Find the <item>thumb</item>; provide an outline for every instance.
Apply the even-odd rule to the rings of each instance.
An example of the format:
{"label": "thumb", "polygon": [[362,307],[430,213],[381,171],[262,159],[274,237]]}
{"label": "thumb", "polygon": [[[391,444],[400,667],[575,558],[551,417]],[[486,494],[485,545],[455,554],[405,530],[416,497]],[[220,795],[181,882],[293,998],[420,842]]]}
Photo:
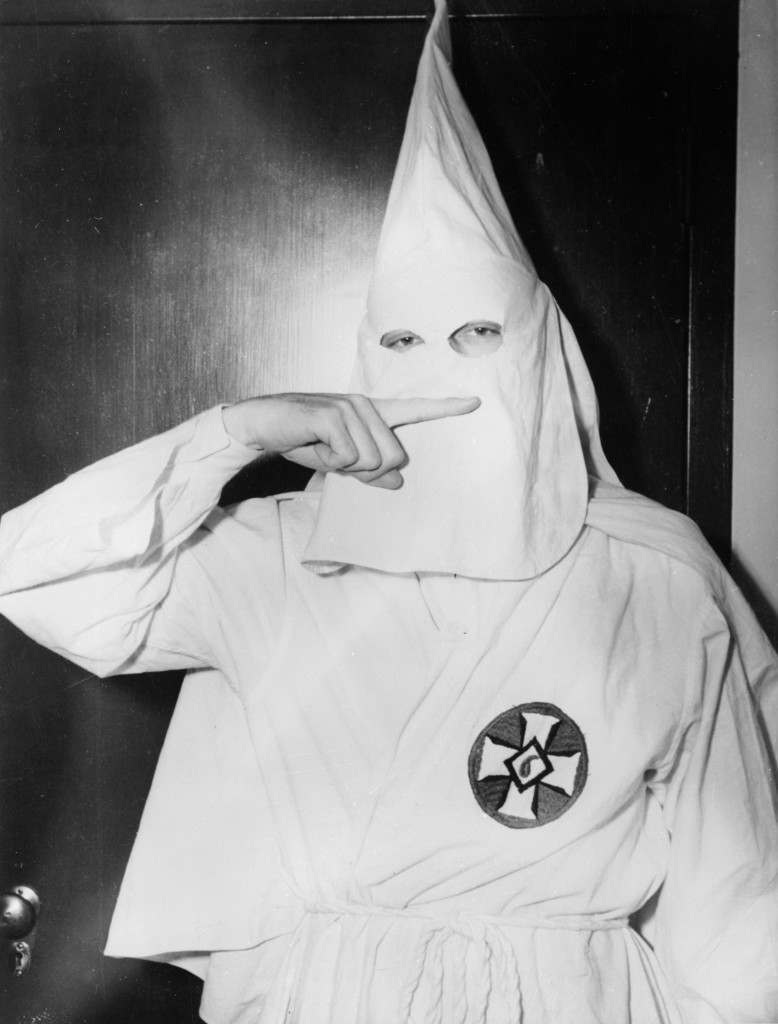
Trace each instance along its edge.
{"label": "thumb", "polygon": [[480,397],[470,397],[387,399],[374,399],[373,404],[381,417],[390,428],[408,424],[467,414],[478,408],[481,403]]}

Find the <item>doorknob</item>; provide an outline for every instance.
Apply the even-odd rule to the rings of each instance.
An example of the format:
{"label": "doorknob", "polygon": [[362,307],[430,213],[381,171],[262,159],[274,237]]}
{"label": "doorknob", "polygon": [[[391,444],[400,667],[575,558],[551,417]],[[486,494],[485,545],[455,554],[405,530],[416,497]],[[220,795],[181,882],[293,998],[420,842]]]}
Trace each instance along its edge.
{"label": "doorknob", "polygon": [[0,943],[7,946],[9,965],[14,976],[20,976],[29,968],[34,940],[34,933],[40,909],[40,900],[35,890],[27,886],[20,885],[0,894]]}

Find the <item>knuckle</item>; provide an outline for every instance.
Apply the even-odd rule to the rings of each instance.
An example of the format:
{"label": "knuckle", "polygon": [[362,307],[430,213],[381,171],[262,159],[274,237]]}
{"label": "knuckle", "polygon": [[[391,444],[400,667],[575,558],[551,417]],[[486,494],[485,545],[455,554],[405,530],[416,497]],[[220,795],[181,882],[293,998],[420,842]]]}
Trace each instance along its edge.
{"label": "knuckle", "polygon": [[393,468],[397,468],[403,465],[407,462],[407,454],[403,446],[392,433],[391,435],[391,442],[387,452],[387,461],[391,462]]}

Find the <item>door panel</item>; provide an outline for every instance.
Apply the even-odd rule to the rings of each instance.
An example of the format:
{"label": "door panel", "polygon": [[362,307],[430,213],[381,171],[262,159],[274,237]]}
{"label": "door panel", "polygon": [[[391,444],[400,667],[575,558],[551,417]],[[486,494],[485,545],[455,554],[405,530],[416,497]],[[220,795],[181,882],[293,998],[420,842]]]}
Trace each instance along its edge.
{"label": "door panel", "polygon": [[[156,22],[121,20],[141,4],[87,6],[109,16],[38,25],[6,6],[0,53],[3,276],[0,393],[2,509],[10,508],[89,462],[209,406],[260,391],[339,388],[344,381],[425,26],[424,19],[164,21],[165,2],[155,4]],[[733,5],[717,5],[703,25],[686,5],[610,17],[607,5],[566,5],[564,18],[505,2],[501,18],[457,18],[453,30],[458,77],[487,142],[521,234],[578,333],[600,394],[606,449],[627,484],[683,509],[695,498],[692,482],[712,478],[699,504],[717,541],[727,534],[727,265],[731,266],[726,210],[733,199],[729,120],[712,139],[718,96],[706,84],[725,89],[734,63]],[[0,979],[2,1020],[52,1022],[196,1021],[199,983],[168,967],[101,958],[108,920],[177,689],[174,675],[98,681],[35,646],[4,621],[0,625],[2,736],[0,881],[31,883],[44,900],[32,969],[20,980]],[[301,474],[282,463],[246,471],[228,489],[226,499],[298,486]]]}

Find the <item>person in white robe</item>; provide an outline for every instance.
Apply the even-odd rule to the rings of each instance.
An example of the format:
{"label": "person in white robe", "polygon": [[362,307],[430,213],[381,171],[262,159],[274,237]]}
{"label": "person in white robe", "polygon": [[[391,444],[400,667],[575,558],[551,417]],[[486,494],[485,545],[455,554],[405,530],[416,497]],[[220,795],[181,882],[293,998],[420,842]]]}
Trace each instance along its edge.
{"label": "person in white robe", "polygon": [[[621,487],[600,448],[594,390],[570,326],[539,279],[511,221],[484,147],[452,77],[445,5],[439,0],[424,48],[371,282],[350,396],[264,396],[211,411],[85,469],[5,516],[0,525],[0,611],[35,639],[98,675],[190,668],[165,743],[108,936],[107,954],[165,959],[203,977],[202,1017],[210,1024],[761,1024],[778,1021],[778,837],[769,729],[778,719],[778,660],[732,582],[691,521]],[[217,508],[222,486],[261,451],[281,453],[319,471],[307,491]]]}

